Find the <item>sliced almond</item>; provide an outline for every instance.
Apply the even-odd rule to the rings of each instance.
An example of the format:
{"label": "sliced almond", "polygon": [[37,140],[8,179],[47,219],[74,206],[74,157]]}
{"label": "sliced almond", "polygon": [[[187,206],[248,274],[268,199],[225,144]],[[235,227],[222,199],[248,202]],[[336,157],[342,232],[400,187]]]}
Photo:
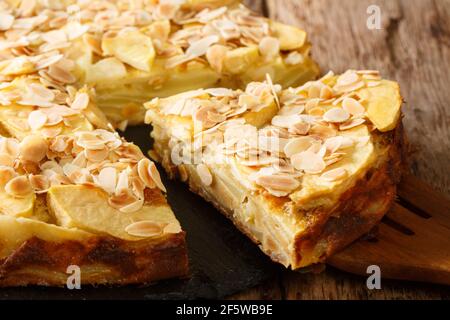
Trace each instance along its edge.
{"label": "sliced almond", "polygon": [[2,188],[11,180],[15,177],[17,176],[17,174],[12,167],[8,166],[0,165],[0,187]]}
{"label": "sliced almond", "polygon": [[94,150],[86,149],[85,152],[84,150],[86,159],[93,162],[100,162],[104,160],[108,157],[109,153],[109,149],[107,147],[103,147],[105,148],[98,150]]}
{"label": "sliced almond", "polygon": [[138,163],[138,167],[137,165],[139,177],[143,180],[147,187],[152,188],[156,185],[159,189],[165,192],[166,192],[166,189],[161,180],[161,178],[156,166],[153,162],[146,158],[142,158]]}
{"label": "sliced almond", "polygon": [[39,162],[45,157],[48,150],[48,145],[46,141],[42,136],[38,135],[32,135],[24,137],[20,144],[20,155],[23,160],[34,162]]}
{"label": "sliced almond", "polygon": [[318,154],[314,152],[310,151],[305,151],[298,154],[293,155],[291,158],[292,165],[298,170],[304,170],[306,173],[315,174],[322,172],[325,169],[326,165],[322,157]]}
{"label": "sliced almond", "polygon": [[44,126],[46,124],[47,120],[47,115],[40,110],[35,110],[31,112],[28,117],[28,123],[30,126],[32,130],[38,130]]}
{"label": "sliced almond", "polygon": [[317,137],[323,140],[328,138],[331,137],[336,136],[337,132],[334,128],[327,126],[319,124],[315,124],[317,125],[312,126],[310,130],[309,131],[309,135]]}
{"label": "sliced almond", "polygon": [[328,122],[335,123],[340,123],[344,122],[348,120],[350,116],[349,112],[341,108],[333,108],[329,110],[323,115],[323,119]]}
{"label": "sliced almond", "polygon": [[6,13],[0,12],[0,31],[5,31],[11,28],[13,24],[15,19],[14,16],[11,15]]}
{"label": "sliced almond", "polygon": [[89,96],[87,93],[81,92],[83,93],[77,93],[74,100],[71,105],[71,108],[77,110],[83,110],[87,108],[89,104]]}
{"label": "sliced almond", "polygon": [[130,213],[135,212],[141,209],[142,208],[144,204],[144,200],[143,199],[139,199],[127,205],[120,208],[118,210],[124,213]]}
{"label": "sliced almond", "polygon": [[13,167],[15,162],[15,158],[8,154],[4,153],[0,153],[0,166],[4,166]]}
{"label": "sliced almond", "polygon": [[277,38],[271,37],[264,37],[259,43],[259,50],[262,56],[269,57],[267,58],[272,58],[278,55],[280,51],[280,42]]}
{"label": "sliced almond", "polygon": [[207,49],[206,56],[207,60],[212,68],[216,71],[220,73],[222,72],[223,68],[223,63],[226,56],[226,54],[229,50],[230,49],[222,45],[212,45]]}
{"label": "sliced almond", "polygon": [[215,35],[211,35],[203,38],[191,44],[189,48],[186,51],[185,56],[191,58],[191,59],[205,55],[207,52],[209,47],[215,43],[219,42],[219,37]]}
{"label": "sliced almond", "polygon": [[22,198],[25,197],[31,193],[32,191],[31,185],[29,181],[26,176],[17,176],[9,181],[5,186],[5,192],[10,195],[14,197]]}
{"label": "sliced almond", "polygon": [[211,185],[213,181],[213,177],[208,167],[204,164],[200,164],[196,166],[197,174],[198,174],[201,180],[204,185],[209,186]]}
{"label": "sliced almond", "polygon": [[266,175],[257,177],[255,182],[259,185],[265,188],[277,190],[282,191],[286,191],[290,192],[296,189],[300,186],[300,182],[296,179],[291,176],[287,175]]}
{"label": "sliced almond", "polygon": [[352,119],[341,124],[340,123],[339,130],[345,131],[343,130],[346,130],[351,129],[360,125],[364,123],[365,123],[365,119],[359,118],[355,118],[357,119]]}
{"label": "sliced almond", "polygon": [[36,174],[30,174],[29,179],[31,186],[36,193],[40,193],[47,192],[47,191],[50,187],[50,182],[48,178],[44,175],[39,174],[35,175]]}
{"label": "sliced almond", "polygon": [[343,100],[342,105],[343,109],[345,110],[352,115],[357,116],[363,115],[365,113],[365,109],[362,105],[361,103],[360,103],[355,99],[348,97]]}
{"label": "sliced almond", "polygon": [[115,192],[117,180],[117,171],[115,168],[111,167],[107,167],[102,169],[96,179],[99,186],[100,187],[107,192],[111,194]]}
{"label": "sliced almond", "polygon": [[337,85],[340,86],[347,86],[356,83],[359,79],[359,77],[357,73],[353,71],[350,70],[340,76],[339,77],[337,80]]}
{"label": "sliced almond", "polygon": [[61,83],[65,84],[69,84],[73,83],[77,80],[76,79],[70,72],[55,64],[54,64],[49,67],[47,74],[53,79]]}
{"label": "sliced almond", "polygon": [[127,233],[133,236],[142,237],[154,237],[162,235],[165,228],[167,224],[163,224],[152,221],[141,221],[130,224],[124,229]]}
{"label": "sliced almond", "polygon": [[284,152],[288,158],[289,158],[295,154],[297,154],[306,150],[310,147],[315,140],[315,139],[311,137],[305,136],[306,137],[301,137],[289,140],[289,142],[285,145],[284,150]]}

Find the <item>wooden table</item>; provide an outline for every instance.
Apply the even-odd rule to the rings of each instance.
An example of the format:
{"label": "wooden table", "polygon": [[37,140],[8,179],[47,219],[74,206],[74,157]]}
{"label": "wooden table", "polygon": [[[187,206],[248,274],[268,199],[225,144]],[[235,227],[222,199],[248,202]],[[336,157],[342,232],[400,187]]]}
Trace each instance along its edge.
{"label": "wooden table", "polygon": [[[401,86],[402,94],[406,101],[404,109],[404,122],[409,139],[414,149],[411,161],[411,168],[413,173],[450,197],[450,0],[249,0],[244,1],[255,10],[282,22],[296,25],[306,30],[313,45],[312,55],[319,63],[323,72],[330,70],[340,73],[348,69],[379,69],[383,76],[398,81]],[[276,278],[261,286],[231,297],[237,299],[450,299],[450,287],[388,280],[382,280],[382,290],[367,290],[365,278],[352,275],[327,267],[326,271],[319,274],[303,274],[285,270],[280,268]],[[381,29],[370,30],[367,26],[368,15],[367,10],[370,5],[377,5],[381,10]]]}

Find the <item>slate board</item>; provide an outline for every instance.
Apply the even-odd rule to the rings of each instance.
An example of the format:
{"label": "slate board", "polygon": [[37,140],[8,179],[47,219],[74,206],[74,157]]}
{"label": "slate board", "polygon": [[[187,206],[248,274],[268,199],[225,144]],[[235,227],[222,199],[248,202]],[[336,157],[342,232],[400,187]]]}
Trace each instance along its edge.
{"label": "slate board", "polygon": [[[211,205],[198,196],[190,192],[182,182],[168,180],[160,167],[161,174],[168,191],[168,198],[169,202],[187,234],[187,239],[191,273],[190,277],[184,280],[176,279],[159,282],[151,286],[145,287],[130,286],[113,288],[105,287],[84,287],[80,290],[71,290],[60,288],[30,287],[24,288],[6,288],[0,289],[0,300],[9,299],[30,299],[34,300],[45,299],[153,299],[219,299],[238,292],[255,286],[273,277],[276,271],[276,266],[246,237],[239,232],[228,219],[223,216]],[[128,128],[124,135],[128,141],[132,141],[139,145],[144,152],[150,149],[151,143],[149,136],[150,128],[146,126]]]}

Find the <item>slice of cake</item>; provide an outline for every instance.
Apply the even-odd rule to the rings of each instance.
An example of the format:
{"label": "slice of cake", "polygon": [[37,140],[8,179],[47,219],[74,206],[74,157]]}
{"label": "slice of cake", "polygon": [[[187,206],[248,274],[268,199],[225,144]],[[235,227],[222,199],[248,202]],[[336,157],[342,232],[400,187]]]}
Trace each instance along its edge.
{"label": "slice of cake", "polygon": [[155,141],[153,155],[171,175],[185,181],[192,190],[211,202],[275,261],[295,269],[323,261],[329,256],[367,232],[380,221],[394,200],[401,162],[402,130],[400,118],[402,101],[397,83],[382,79],[376,71],[349,71],[339,76],[330,73],[318,81],[309,82],[300,87],[283,90],[271,81],[250,83],[244,91],[220,88],[196,90],[164,99],[155,99],[147,104],[146,122],[153,125],[152,137]]}
{"label": "slice of cake", "polygon": [[[85,88],[77,89],[46,75],[48,68],[44,68],[42,75],[33,73],[16,77],[10,82],[1,82],[0,94],[0,286],[45,285],[66,285],[68,266],[78,266],[81,270],[81,284],[145,284],[162,279],[187,276],[188,268],[185,235],[166,201],[164,194],[165,190],[154,163],[145,157],[137,146],[120,138],[93,102],[94,92]],[[66,76],[71,74],[60,72]]]}

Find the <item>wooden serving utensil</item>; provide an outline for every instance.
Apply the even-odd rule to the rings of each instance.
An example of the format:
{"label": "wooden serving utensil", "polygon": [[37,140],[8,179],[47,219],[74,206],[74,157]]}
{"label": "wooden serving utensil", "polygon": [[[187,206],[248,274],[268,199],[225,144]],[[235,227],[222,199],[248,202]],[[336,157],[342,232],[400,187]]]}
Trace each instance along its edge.
{"label": "wooden serving utensil", "polygon": [[367,266],[376,265],[380,267],[382,278],[398,279],[427,282],[450,285],[450,201],[443,195],[435,191],[428,185],[411,175],[405,175],[398,189],[398,198],[390,212],[385,216],[380,224],[375,238],[370,240],[359,240],[329,259],[328,264],[345,271],[367,276]]}

